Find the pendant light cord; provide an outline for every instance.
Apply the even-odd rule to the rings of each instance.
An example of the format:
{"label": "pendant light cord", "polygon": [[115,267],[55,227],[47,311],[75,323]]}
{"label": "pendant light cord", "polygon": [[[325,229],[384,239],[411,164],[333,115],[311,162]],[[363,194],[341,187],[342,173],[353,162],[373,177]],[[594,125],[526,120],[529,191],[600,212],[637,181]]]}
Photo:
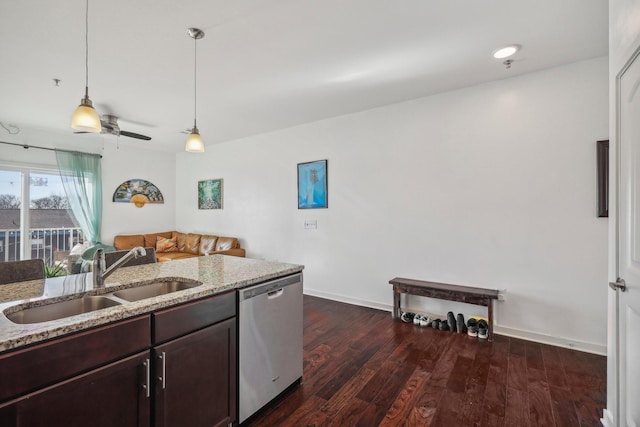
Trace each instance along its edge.
{"label": "pendant light cord", "polygon": [[85,19],[85,73],[86,91],[88,94],[88,78],[89,74],[88,67],[88,26],[89,14],[88,10],[89,6],[89,0],[86,0]]}
{"label": "pendant light cord", "polygon": [[196,122],[197,118],[197,37],[194,37],[194,128],[197,128]]}

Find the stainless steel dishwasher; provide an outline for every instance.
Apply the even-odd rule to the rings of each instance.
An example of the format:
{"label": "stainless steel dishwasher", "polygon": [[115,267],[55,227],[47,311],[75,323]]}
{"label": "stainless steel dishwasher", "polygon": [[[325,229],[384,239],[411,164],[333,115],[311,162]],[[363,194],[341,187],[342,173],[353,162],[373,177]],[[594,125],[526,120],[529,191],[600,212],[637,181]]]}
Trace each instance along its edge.
{"label": "stainless steel dishwasher", "polygon": [[238,290],[239,352],[239,383],[238,387],[239,423],[244,421],[294,383],[301,379],[303,370],[303,288],[302,273],[293,275]]}

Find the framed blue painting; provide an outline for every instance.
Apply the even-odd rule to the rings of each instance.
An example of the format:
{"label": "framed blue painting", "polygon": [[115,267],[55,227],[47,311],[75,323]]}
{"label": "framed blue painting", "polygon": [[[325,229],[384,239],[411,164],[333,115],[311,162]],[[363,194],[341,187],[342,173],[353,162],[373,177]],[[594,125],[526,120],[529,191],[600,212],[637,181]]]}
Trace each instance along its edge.
{"label": "framed blue painting", "polygon": [[305,209],[328,208],[327,167],[327,160],[320,160],[311,162],[301,163],[297,164],[298,206],[299,209]]}

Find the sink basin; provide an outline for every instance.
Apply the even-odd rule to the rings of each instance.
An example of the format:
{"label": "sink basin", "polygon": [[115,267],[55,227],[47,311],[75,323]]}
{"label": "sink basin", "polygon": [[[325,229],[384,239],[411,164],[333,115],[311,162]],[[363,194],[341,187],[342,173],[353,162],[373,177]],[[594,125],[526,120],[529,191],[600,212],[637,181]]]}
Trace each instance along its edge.
{"label": "sink basin", "polygon": [[164,281],[162,282],[157,282],[132,288],[121,290],[113,293],[114,296],[130,302],[137,301],[149,298],[167,294],[200,286],[203,284],[196,282],[174,281]]}
{"label": "sink basin", "polygon": [[58,302],[46,305],[27,308],[5,315],[8,319],[17,324],[26,324],[44,322],[60,319],[80,314],[120,305],[120,303],[111,299],[100,296],[88,296],[80,298],[66,301]]}

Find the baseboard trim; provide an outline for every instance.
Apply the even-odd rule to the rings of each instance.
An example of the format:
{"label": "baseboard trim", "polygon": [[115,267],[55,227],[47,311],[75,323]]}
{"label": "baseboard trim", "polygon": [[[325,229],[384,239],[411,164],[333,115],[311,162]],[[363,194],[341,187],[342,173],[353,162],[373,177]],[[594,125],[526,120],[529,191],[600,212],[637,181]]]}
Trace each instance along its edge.
{"label": "baseboard trim", "polygon": [[594,343],[547,335],[525,330],[495,325],[493,330],[496,334],[523,339],[540,343],[552,345],[581,351],[606,356],[607,354],[607,350],[606,345],[602,345]]}
{"label": "baseboard trim", "polygon": [[304,294],[318,297],[340,302],[342,302],[360,306],[377,309],[390,312],[392,311],[392,305],[386,304],[382,304],[364,300],[348,297],[342,295],[330,293],[304,288]]}
{"label": "baseboard trim", "polygon": [[[542,334],[525,330],[495,325],[494,330],[495,334],[524,339],[535,342],[557,346],[581,351],[606,356],[607,352],[606,345],[574,340]],[[377,309],[390,312],[392,311],[392,305],[388,304],[383,304],[326,292],[305,288],[304,293],[308,295],[345,303]]]}
{"label": "baseboard trim", "polygon": [[611,412],[605,408],[603,411],[603,416],[600,420],[604,427],[615,427],[615,423],[613,419],[613,416]]}

